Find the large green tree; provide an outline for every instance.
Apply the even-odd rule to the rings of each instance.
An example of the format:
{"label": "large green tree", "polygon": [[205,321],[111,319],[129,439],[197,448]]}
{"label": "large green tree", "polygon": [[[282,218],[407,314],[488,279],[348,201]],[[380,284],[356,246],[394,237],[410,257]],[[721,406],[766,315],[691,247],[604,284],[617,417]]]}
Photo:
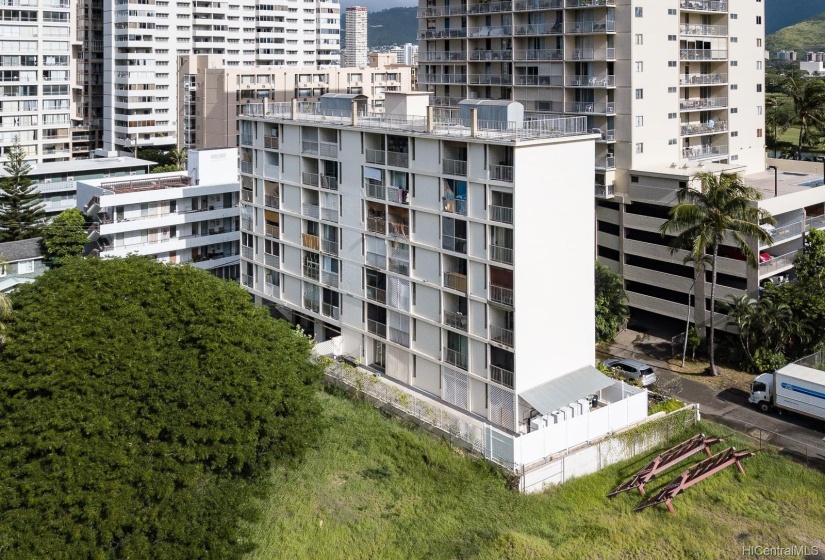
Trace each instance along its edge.
{"label": "large green tree", "polygon": [[799,131],[797,149],[797,157],[801,159],[803,142],[810,136],[814,128],[825,125],[825,82],[820,79],[813,79],[794,76],[790,76],[783,83],[783,90],[792,100],[797,125],[799,126]]}
{"label": "large green tree", "polygon": [[[713,376],[717,374],[715,362],[715,326],[713,322],[715,316],[717,276],[717,262],[720,246],[729,239],[744,255],[751,266],[757,266],[757,258],[748,241],[755,241],[761,244],[770,244],[772,240],[769,234],[760,227],[760,223],[774,223],[773,218],[754,204],[762,196],[757,190],[746,185],[738,175],[726,173],[718,174],[703,172],[696,174],[693,182],[689,182],[677,191],[677,203],[669,212],[669,218],[661,227],[661,235],[675,235],[671,245],[673,249],[688,249],[691,261],[701,262],[710,253],[712,273],[710,301],[710,321],[708,326],[710,371]],[[701,185],[699,189],[693,187],[697,183]]]}
{"label": "large green tree", "polygon": [[34,188],[28,174],[31,170],[31,166],[25,159],[25,154],[16,137],[15,142],[6,152],[7,160],[3,165],[5,175],[0,182],[0,241],[14,241],[38,237],[45,215],[40,195]]}
{"label": "large green tree", "polygon": [[607,267],[597,262],[595,268],[596,342],[608,342],[613,340],[621,327],[629,319],[629,310],[627,304],[627,298],[621,277],[615,274]]}
{"label": "large green tree", "polygon": [[86,229],[86,219],[78,209],[72,208],[64,211],[43,228],[43,239],[46,251],[46,257],[59,265],[66,258],[82,256],[84,247],[88,240]]}
{"label": "large green tree", "polygon": [[253,511],[253,494],[276,461],[297,457],[318,439],[321,410],[315,392],[321,369],[310,360],[310,341],[250,302],[248,294],[239,287],[191,266],[168,266],[140,257],[121,259],[71,259],[16,292],[0,369],[0,541],[4,557],[25,559],[128,558],[240,558],[249,547],[245,526]]}

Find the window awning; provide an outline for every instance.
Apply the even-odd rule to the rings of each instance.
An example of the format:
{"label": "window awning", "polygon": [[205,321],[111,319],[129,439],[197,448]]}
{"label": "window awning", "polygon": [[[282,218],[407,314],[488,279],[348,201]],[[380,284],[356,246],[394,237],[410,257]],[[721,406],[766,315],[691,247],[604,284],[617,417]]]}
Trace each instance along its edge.
{"label": "window awning", "polygon": [[522,393],[519,396],[539,412],[544,415],[557,410],[562,407],[593,394],[617,382],[606,376],[593,366],[587,366],[546,382]]}

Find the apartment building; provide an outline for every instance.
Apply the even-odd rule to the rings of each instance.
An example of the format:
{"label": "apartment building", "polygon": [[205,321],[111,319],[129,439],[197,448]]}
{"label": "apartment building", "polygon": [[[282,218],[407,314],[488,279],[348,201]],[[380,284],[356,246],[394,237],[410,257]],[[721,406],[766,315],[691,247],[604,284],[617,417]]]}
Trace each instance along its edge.
{"label": "apartment building", "polygon": [[138,0],[107,4],[103,8],[103,137],[103,155],[136,145],[142,147],[172,147],[178,144],[177,132],[178,82],[177,57],[194,54],[214,55],[223,67],[276,66],[325,66],[338,64],[340,7],[335,0],[313,0],[296,3],[269,4],[251,0],[238,0],[234,3],[197,0],[193,1],[145,3]]}
{"label": "apartment building", "polygon": [[94,221],[88,229],[91,254],[107,257],[122,257],[132,254],[152,256],[161,262],[176,263],[190,263],[223,278],[237,279],[239,238],[239,185],[237,175],[237,148],[190,151],[187,171],[153,174],[141,177],[110,178],[77,181],[77,206]]}
{"label": "apartment building", "polygon": [[224,67],[220,55],[191,55],[179,58],[179,85],[178,98],[182,100],[177,115],[179,143],[188,148],[207,148],[238,145],[237,115],[243,106],[249,103],[259,103],[266,99],[271,102],[285,102],[296,98],[302,101],[316,102],[323,94],[334,93],[366,96],[370,112],[382,112],[385,92],[413,91],[413,67],[396,65],[389,55],[370,55],[369,65],[363,68],[253,66],[249,67]]}
{"label": "apartment building", "polygon": [[366,66],[368,59],[368,11],[366,7],[356,6],[351,6],[346,8],[345,14],[346,36],[346,43],[343,55],[342,67],[355,68]]}
{"label": "apartment building", "polygon": [[[87,158],[102,146],[103,114],[103,81],[104,51],[103,28],[103,0],[78,0],[75,5],[76,30],[73,48],[73,61],[75,72],[73,80],[73,135],[78,141],[73,149],[73,159]],[[87,153],[80,151],[81,146],[87,148]],[[86,140],[85,146],[80,142]]]}
{"label": "apartment building", "polygon": [[[594,242],[592,189],[593,135],[587,133],[586,119],[578,117],[523,121],[523,106],[515,102],[467,101],[454,116],[435,113],[426,93],[388,94],[385,115],[363,114],[355,104],[349,113],[340,110],[333,95],[314,105],[291,103],[246,105],[241,116],[242,201],[241,280],[256,299],[321,340],[334,340],[340,354],[418,394],[429,394],[435,401],[517,438],[539,428],[530,421],[548,417],[562,405],[598,394],[604,407],[619,406],[633,419],[645,418],[646,396],[602,376],[592,367],[594,320],[592,247]],[[548,229],[565,232],[565,243],[554,244],[553,258],[536,259],[535,247],[547,238]],[[552,227],[547,218],[548,209],[561,207],[566,211],[553,214]],[[560,386],[570,382],[576,397]],[[579,413],[591,412],[591,406],[582,404]]]}
{"label": "apartment building", "polygon": [[7,148],[18,139],[30,162],[66,161],[74,155],[88,154],[88,137],[74,134],[71,105],[73,70],[71,57],[75,23],[69,0],[15,0],[3,3],[0,7],[2,18],[0,25],[0,71],[2,75],[2,99],[0,103],[0,160],[4,159]]}
{"label": "apartment building", "polygon": [[[588,128],[598,134],[595,163],[596,196],[599,209],[599,257],[624,275],[634,308],[653,295],[659,285],[651,279],[672,261],[668,249],[648,239],[633,264],[645,270],[641,278],[632,274],[629,238],[621,217],[648,208],[646,217],[660,219],[675,201],[675,190],[700,170],[754,174],[765,170],[764,133],[764,3],[757,0],[519,0],[500,2],[472,0],[459,4],[438,0],[422,0],[419,7],[420,87],[434,93],[438,105],[453,106],[464,97],[518,100],[533,114],[547,113],[585,116]],[[662,196],[637,198],[646,186],[658,188]],[[689,285],[677,289],[687,301]]]}

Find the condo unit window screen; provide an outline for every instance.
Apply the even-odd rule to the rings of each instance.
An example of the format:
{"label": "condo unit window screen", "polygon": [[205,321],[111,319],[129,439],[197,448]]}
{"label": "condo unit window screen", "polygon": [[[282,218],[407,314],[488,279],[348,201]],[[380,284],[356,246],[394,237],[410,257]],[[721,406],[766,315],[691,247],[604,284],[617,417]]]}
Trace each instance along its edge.
{"label": "condo unit window screen", "polygon": [[463,409],[468,410],[468,376],[465,374],[447,367],[443,367],[443,397],[446,401]]}
{"label": "condo unit window screen", "polygon": [[409,347],[410,343],[410,319],[406,316],[392,311],[387,314],[387,322],[389,329],[389,338],[391,341],[406,347]]}
{"label": "condo unit window screen", "polygon": [[489,393],[490,419],[494,422],[510,430],[514,430],[514,413],[513,394],[493,385],[489,385]]}
{"label": "condo unit window screen", "polygon": [[388,298],[388,305],[393,308],[405,311],[410,311],[410,280],[393,277],[388,277],[388,290],[387,294]]}

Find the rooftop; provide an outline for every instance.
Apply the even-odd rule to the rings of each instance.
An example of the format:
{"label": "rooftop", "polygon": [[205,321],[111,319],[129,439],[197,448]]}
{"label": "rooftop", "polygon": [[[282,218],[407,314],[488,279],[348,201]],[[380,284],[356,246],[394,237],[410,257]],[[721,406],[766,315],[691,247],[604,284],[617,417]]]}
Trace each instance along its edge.
{"label": "rooftop", "polygon": [[26,260],[38,258],[42,258],[44,255],[41,237],[36,238],[0,243],[0,256],[8,262],[13,262],[22,260]]}
{"label": "rooftop", "polygon": [[774,173],[771,169],[761,172],[745,176],[745,180],[746,184],[758,190],[763,196],[766,199],[774,197],[776,192],[780,196],[807,190],[816,187],[822,186],[823,182],[823,178],[822,174],[814,174],[790,171],[779,171],[776,175],[776,186],[774,182]]}
{"label": "rooftop", "polygon": [[[106,158],[101,158],[77,160],[61,162],[51,162],[36,164],[32,164],[32,169],[29,174],[33,177],[56,174],[61,174],[72,175],[88,171],[93,171],[140,167],[157,165],[155,162],[131,157],[108,157]],[[0,169],[0,176],[6,176],[7,174],[4,170]]]}
{"label": "rooftop", "polygon": [[322,111],[320,103],[310,102],[296,103],[293,110],[293,103],[253,103],[241,106],[241,115],[246,117],[285,121],[315,122],[327,125],[350,126],[358,128],[374,129],[452,137],[507,142],[529,140],[535,140],[590,135],[586,117],[555,117],[517,122],[478,120],[474,135],[469,121],[458,118],[456,111],[433,111],[431,122],[426,116],[402,116],[366,113],[354,119],[350,110],[340,112]]}

